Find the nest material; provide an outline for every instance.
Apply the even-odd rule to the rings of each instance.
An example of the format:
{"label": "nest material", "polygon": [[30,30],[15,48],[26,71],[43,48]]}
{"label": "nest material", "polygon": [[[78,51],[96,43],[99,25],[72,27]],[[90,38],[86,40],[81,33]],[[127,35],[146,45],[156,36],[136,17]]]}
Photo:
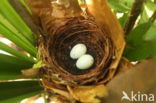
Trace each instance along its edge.
{"label": "nest material", "polygon": [[[68,84],[84,84],[97,83],[103,79],[107,74],[109,70],[109,66],[112,60],[112,58],[114,54],[114,50],[112,42],[109,36],[106,34],[96,25],[94,20],[82,16],[80,17],[76,17],[70,18],[65,20],[66,22],[55,30],[51,35],[47,41],[46,40],[47,45],[43,44],[41,48],[40,49],[41,54],[45,54],[41,56],[45,64],[48,65],[44,70],[45,70],[44,74],[47,74],[49,78],[53,80],[57,78],[58,80],[63,81]],[[95,61],[94,65],[90,68],[86,70],[80,70],[76,68],[76,61],[70,58],[70,52],[72,47],[78,43],[82,43],[86,45],[88,50],[88,52],[87,53],[92,55],[95,59]]]}
{"label": "nest material", "polygon": [[[40,70],[43,85],[48,91],[50,90],[56,93],[61,95],[69,100],[75,99],[83,102],[98,103],[96,98],[101,98],[98,93],[100,89],[103,95],[105,91],[104,85],[103,84],[108,82],[114,75],[117,69],[117,67],[121,58],[125,43],[123,35],[123,31],[120,26],[116,18],[111,11],[111,10],[107,5],[106,0],[87,0],[91,1],[85,5],[89,8],[85,11],[82,11],[76,0],[62,0],[63,2],[68,1],[64,4],[59,4],[50,0],[26,0],[28,4],[32,11],[33,18],[35,18],[35,22],[41,29],[41,35],[39,35],[38,49],[43,63],[46,65],[42,68]],[[94,65],[90,68],[86,70],[80,70],[75,67],[76,61],[70,58],[70,51],[72,47],[79,43],[84,43],[87,47],[87,53],[92,55],[95,60]],[[87,101],[84,99],[80,99],[82,94],[83,93],[76,94],[75,90],[76,91],[81,91],[81,86],[86,86],[82,88],[87,88],[84,94],[88,95],[89,99]],[[93,90],[93,94],[91,97],[87,94],[90,88],[96,88]],[[99,86],[101,83],[103,86]]]}

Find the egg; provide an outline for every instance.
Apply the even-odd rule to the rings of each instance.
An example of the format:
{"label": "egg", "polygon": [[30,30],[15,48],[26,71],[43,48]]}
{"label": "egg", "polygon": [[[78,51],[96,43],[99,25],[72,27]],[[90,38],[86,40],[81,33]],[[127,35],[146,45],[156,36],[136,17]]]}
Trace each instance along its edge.
{"label": "egg", "polygon": [[94,64],[94,60],[93,56],[92,56],[88,54],[84,54],[86,55],[82,55],[76,62],[76,67],[79,69],[83,70],[88,69]]}
{"label": "egg", "polygon": [[81,57],[82,55],[86,54],[87,50],[87,49],[86,45],[85,45],[81,43],[78,43],[80,44],[76,44],[71,50],[70,53],[70,57],[73,59],[77,59]]}

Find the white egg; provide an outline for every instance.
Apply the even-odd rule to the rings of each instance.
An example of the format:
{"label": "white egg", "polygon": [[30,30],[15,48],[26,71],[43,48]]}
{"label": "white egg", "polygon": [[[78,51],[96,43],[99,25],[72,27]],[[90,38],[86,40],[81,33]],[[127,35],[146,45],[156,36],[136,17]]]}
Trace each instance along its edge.
{"label": "white egg", "polygon": [[87,54],[86,54],[82,56],[77,60],[76,65],[77,68],[82,70],[87,69],[89,69],[94,63],[94,59],[91,55]]}
{"label": "white egg", "polygon": [[83,44],[77,44],[71,49],[70,53],[70,57],[73,59],[77,59],[86,53],[87,49],[87,47]]}

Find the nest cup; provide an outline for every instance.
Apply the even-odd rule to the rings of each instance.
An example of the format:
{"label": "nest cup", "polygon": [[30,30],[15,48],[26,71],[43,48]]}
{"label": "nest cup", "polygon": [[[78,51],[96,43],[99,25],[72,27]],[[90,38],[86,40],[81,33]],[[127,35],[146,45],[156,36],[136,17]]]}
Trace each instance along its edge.
{"label": "nest cup", "polygon": [[[53,32],[53,33],[49,39],[48,42],[46,49],[47,50],[46,54],[48,59],[44,59],[45,63],[50,65],[45,69],[48,69],[48,74],[50,78],[52,77],[57,78],[61,81],[65,81],[65,83],[70,84],[83,84],[97,83],[103,79],[107,74],[109,70],[109,65],[111,62],[113,54],[114,54],[113,49],[113,45],[108,35],[103,32],[95,23],[93,18],[87,18],[82,16],[80,17],[76,17],[70,18],[65,20],[66,22]],[[70,56],[70,52],[72,47],[78,43],[82,43],[86,45],[87,47],[87,54],[89,54],[93,56],[95,60],[93,66],[88,69],[84,70],[77,69],[76,66],[76,60],[71,59]]]}
{"label": "nest cup", "polygon": [[[125,46],[124,33],[117,19],[110,9],[107,4],[107,0],[86,0],[86,3],[83,5],[79,4],[77,0],[26,0],[32,12],[35,24],[37,24],[41,30],[38,36],[38,40],[37,44],[39,55],[41,58],[43,66],[40,70],[40,75],[42,79],[42,83],[46,91],[52,95],[48,97],[54,97],[55,94],[61,97],[65,98],[65,100],[73,101],[77,101],[93,103],[97,103],[97,99],[101,99],[104,95],[101,98],[101,94],[105,94],[105,88],[104,84],[108,83],[114,76],[118,68],[123,51]],[[94,56],[94,62],[93,66],[86,70],[81,70],[76,68],[76,60],[70,59],[70,52],[73,46],[79,43],[84,43],[87,47],[87,54]],[[61,103],[65,103],[64,101]],[[88,101],[86,100],[91,99]]]}

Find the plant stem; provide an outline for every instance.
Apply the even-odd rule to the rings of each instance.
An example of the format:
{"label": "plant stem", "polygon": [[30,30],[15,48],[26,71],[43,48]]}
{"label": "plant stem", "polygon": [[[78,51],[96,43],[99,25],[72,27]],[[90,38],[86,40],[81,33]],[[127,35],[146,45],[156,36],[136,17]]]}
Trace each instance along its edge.
{"label": "plant stem", "polygon": [[156,11],[154,11],[153,15],[150,17],[149,22],[154,22],[156,18]]}
{"label": "plant stem", "polygon": [[133,28],[136,22],[136,21],[142,10],[143,4],[145,0],[135,0],[135,2],[134,2],[130,13],[125,25],[124,30],[126,35],[130,34],[129,33]]}
{"label": "plant stem", "polygon": [[38,34],[40,34],[39,27],[36,25],[35,24],[32,18],[32,17],[28,11],[29,10],[25,10],[27,9],[21,4],[19,0],[9,0],[10,3],[13,7],[18,13],[22,18],[24,21],[30,28],[33,32],[33,33]]}

